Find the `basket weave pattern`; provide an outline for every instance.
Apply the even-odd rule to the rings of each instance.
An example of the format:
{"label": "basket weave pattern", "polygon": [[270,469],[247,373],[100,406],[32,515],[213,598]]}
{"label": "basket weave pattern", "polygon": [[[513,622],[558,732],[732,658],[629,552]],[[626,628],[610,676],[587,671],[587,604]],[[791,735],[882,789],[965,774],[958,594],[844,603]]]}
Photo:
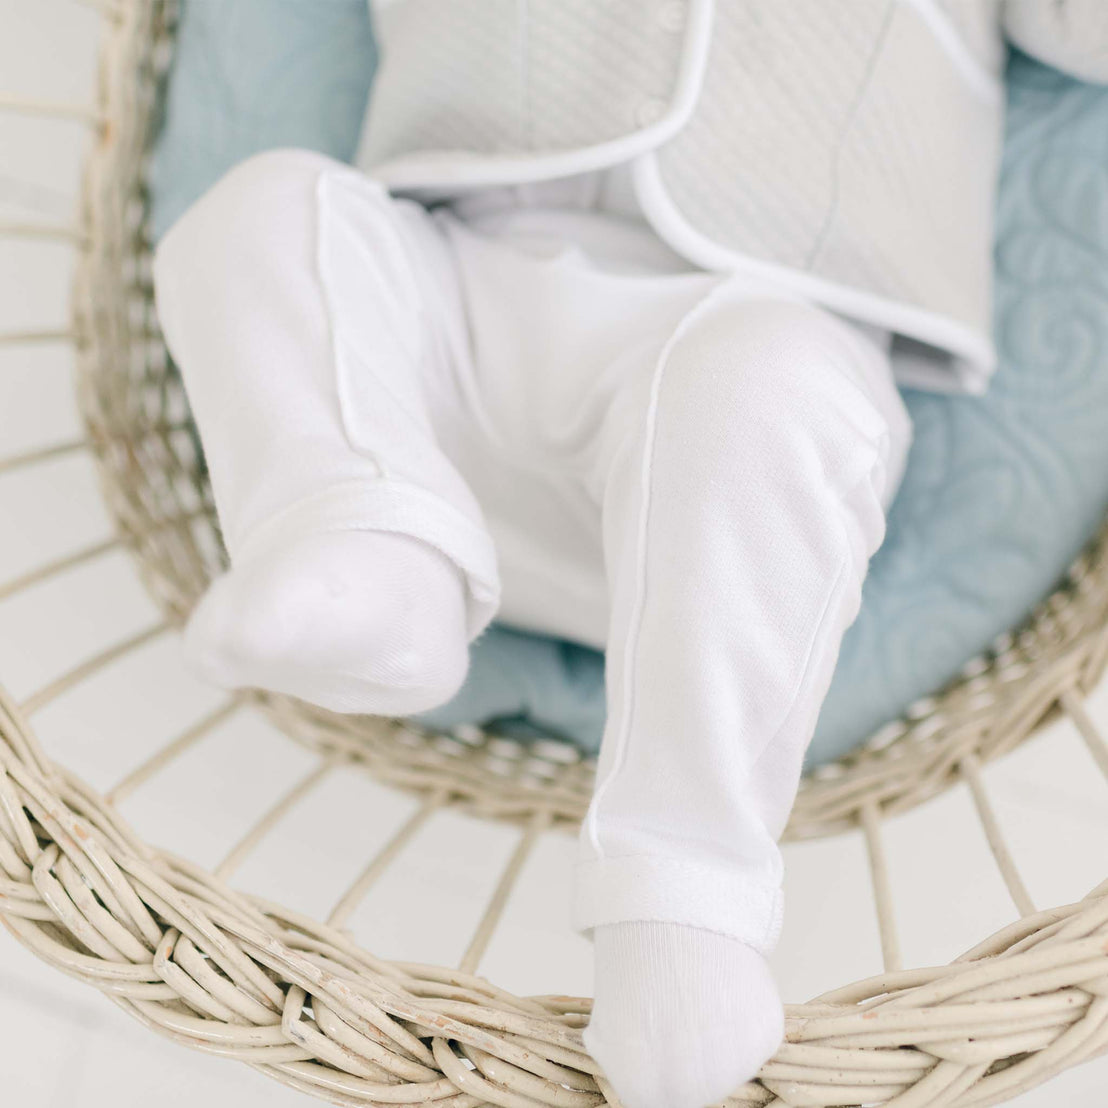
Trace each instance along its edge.
{"label": "basket weave pattern", "polygon": [[[30,722],[34,712],[107,662],[180,624],[225,559],[185,397],[160,337],[152,303],[144,167],[173,40],[173,0],[108,0],[98,104],[89,121],[96,139],[84,179],[74,317],[81,408],[121,547],[130,551],[165,620],[17,704],[0,689],[0,919],[22,943],[62,971],[94,985],[150,1028],[197,1049],[243,1060],[286,1084],[340,1104],[588,1108],[615,1101],[580,1040],[591,1001],[566,997],[515,997],[474,973],[523,860],[539,834],[577,826],[591,795],[593,766],[557,742],[519,743],[472,729],[436,736],[397,722],[338,717],[274,695],[239,696],[202,726],[244,705],[265,712],[288,736],[319,751],[332,764],[358,764],[389,784],[417,793],[424,803],[366,872],[364,886],[427,815],[448,806],[521,825],[522,841],[458,970],[382,961],[354,944],[341,927],[358,890],[324,924],[245,895],[216,875],[141,843],[116,814],[112,797],[98,795],[41,752]],[[971,1108],[996,1103],[1108,1048],[1108,880],[1075,905],[1035,911],[996,828],[980,779],[980,766],[1016,747],[1058,710],[1071,715],[1107,773],[1108,751],[1081,704],[1108,660],[1108,537],[1105,530],[1023,628],[967,667],[962,678],[882,730],[856,752],[804,781],[786,837],[807,838],[863,827],[870,853],[887,972],[787,1009],[787,1040],[757,1080],[736,1093],[730,1104],[804,1108],[880,1104],[893,1108]],[[900,969],[879,824],[963,780],[969,787],[1021,919],[947,966]],[[0,597],[103,550],[99,546],[0,588]]]}

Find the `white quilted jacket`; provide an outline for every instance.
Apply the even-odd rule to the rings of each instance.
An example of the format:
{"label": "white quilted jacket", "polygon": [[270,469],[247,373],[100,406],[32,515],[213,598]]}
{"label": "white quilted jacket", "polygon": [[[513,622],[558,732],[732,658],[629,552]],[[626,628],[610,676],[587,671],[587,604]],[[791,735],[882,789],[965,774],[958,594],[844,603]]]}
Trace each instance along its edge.
{"label": "white quilted jacket", "polygon": [[1043,59],[1087,78],[1108,80],[1108,0],[377,0],[373,7],[382,56],[357,162],[395,190],[442,197],[470,188],[554,178],[630,162],[642,211],[661,237],[695,264],[711,269],[768,271],[831,308],[926,343],[899,366],[904,383],[982,391],[996,362],[991,337],[992,236],[995,182],[1002,137],[1004,34]]}

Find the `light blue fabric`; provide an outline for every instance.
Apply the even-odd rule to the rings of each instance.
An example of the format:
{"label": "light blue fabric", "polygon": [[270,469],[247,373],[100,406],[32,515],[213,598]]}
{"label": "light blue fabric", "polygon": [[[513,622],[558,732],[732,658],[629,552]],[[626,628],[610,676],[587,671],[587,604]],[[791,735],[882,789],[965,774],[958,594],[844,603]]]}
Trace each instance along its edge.
{"label": "light blue fabric", "polygon": [[[1000,202],[997,329],[1003,364],[987,397],[955,398],[917,392],[905,393],[917,430],[905,482],[890,515],[888,535],[865,584],[862,614],[848,633],[807,763],[813,766],[843,753],[916,698],[933,691],[998,634],[1011,628],[1053,586],[1108,509],[1108,90],[1086,87],[1016,55],[1010,70],[1009,132]],[[152,220],[158,234],[233,162],[262,148],[300,144],[348,159],[354,150],[375,57],[365,0],[184,0],[178,50],[152,172]],[[604,722],[603,658],[593,651],[494,625],[474,646],[469,681],[452,703],[420,718],[437,726],[497,719],[501,728],[526,735],[545,730],[596,750]]]}
{"label": "light blue fabric", "polygon": [[157,239],[186,208],[238,161],[263,150],[289,146],[313,149],[344,161],[353,158],[377,58],[367,0],[182,0],[161,132],[156,142],[150,180],[152,232]]}

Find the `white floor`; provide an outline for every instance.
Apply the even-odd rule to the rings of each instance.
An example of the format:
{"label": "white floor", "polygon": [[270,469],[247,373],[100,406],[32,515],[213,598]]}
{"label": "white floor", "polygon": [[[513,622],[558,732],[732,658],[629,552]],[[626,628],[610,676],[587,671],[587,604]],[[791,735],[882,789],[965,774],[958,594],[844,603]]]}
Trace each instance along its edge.
{"label": "white floor", "polygon": [[[154,1102],[161,1108],[257,1108],[312,1103],[236,1063],[196,1055],[152,1036],[92,990],[45,967],[0,930],[0,1103],[39,1108],[133,1108]],[[1061,723],[985,774],[997,815],[1034,900],[1043,907],[1083,896],[1108,873],[1108,785],[1070,724]],[[274,797],[313,769],[314,759],[250,716],[238,715],[122,804],[122,811],[143,835],[207,865],[213,866]],[[905,962],[918,965],[946,962],[1014,918],[965,790],[957,790],[889,825],[887,841]],[[515,838],[508,831],[449,814],[433,818],[348,924],[359,940],[382,956],[456,962]],[[164,741],[219,704],[220,695],[198,685],[180,669],[175,638],[165,635],[50,705],[35,721],[46,750],[100,788],[107,788]],[[413,804],[353,772],[328,776],[235,872],[236,885],[317,915],[325,914],[379,842]],[[854,836],[788,847],[788,920],[775,965],[787,1000],[798,1001],[881,970],[863,843]],[[94,651],[157,620],[123,557],[110,555],[0,605],[0,676],[18,699]],[[480,972],[521,992],[589,992],[588,945],[569,931],[565,909],[573,842],[567,837],[546,837],[531,860]],[[0,581],[109,532],[88,461],[77,454],[0,478]],[[97,16],[74,0],[0,0],[0,93],[83,100],[91,87]],[[71,220],[83,133],[80,125],[9,117],[0,111],[0,222]],[[76,435],[69,356],[64,347],[46,345],[14,351],[0,347],[0,458]],[[62,327],[70,261],[63,245],[4,242],[0,248],[0,331]],[[1088,1064],[1013,1102],[1019,1108],[1100,1108],[1108,1099],[1108,1058]],[[1108,729],[1108,685],[1092,699],[1092,712]]]}

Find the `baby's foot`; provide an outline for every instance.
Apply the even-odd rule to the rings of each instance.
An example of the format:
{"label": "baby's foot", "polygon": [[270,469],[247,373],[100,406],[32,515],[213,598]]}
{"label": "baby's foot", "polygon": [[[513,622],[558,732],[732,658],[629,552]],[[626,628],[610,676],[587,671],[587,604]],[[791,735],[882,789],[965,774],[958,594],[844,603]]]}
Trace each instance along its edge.
{"label": "baby's foot", "polygon": [[722,1101],[755,1075],[782,1042],[784,1027],[783,1008],[768,966],[761,955],[739,940],[712,931],[664,922],[644,921],[601,925],[594,929],[595,999],[591,1020],[583,1035],[586,1047],[600,1065],[625,1108],[701,1108]]}
{"label": "baby's foot", "polygon": [[252,557],[216,580],[193,614],[185,634],[185,659],[205,678],[225,688],[257,688],[288,694],[336,712],[403,716],[435,707],[451,698],[461,686],[468,668],[465,579],[451,561],[432,546],[403,534],[373,531],[344,531],[307,536],[281,548]]}

